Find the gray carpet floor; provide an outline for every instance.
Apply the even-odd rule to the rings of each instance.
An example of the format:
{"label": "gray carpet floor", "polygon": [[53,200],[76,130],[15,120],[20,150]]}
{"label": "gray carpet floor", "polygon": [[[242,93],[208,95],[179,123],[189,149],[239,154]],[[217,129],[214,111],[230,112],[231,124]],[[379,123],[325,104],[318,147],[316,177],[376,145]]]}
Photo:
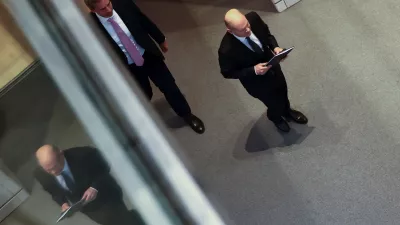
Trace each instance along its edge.
{"label": "gray carpet floor", "polygon": [[[204,120],[208,129],[204,135],[197,135],[187,127],[170,128],[182,148],[177,151],[185,156],[185,161],[205,187],[205,191],[229,224],[248,225],[274,224],[279,225],[356,224],[363,225],[400,224],[400,168],[399,137],[400,133],[399,100],[400,44],[399,11],[400,5],[394,0],[379,1],[361,0],[304,0],[283,13],[275,13],[267,0],[143,0],[137,3],[160,27],[167,35],[170,51],[167,55],[167,62],[196,114]],[[261,14],[282,47],[295,46],[295,50],[282,65],[289,85],[290,98],[293,106],[308,115],[310,122],[307,126],[293,125],[291,134],[281,135],[265,117],[266,109],[261,103],[249,96],[236,80],[224,80],[220,74],[217,59],[217,50],[225,29],[222,20],[225,12],[234,6],[245,12],[254,10]],[[32,101],[33,95],[15,94],[19,89],[12,90],[13,95],[3,97],[0,104],[5,112],[6,127],[1,142],[2,157],[8,159],[9,166],[22,177],[26,176],[27,164],[32,164],[32,159],[10,148],[23,149],[31,154],[34,148],[44,142],[58,143],[62,148],[91,143],[88,139],[62,99],[50,88],[51,81],[44,79],[31,80],[33,93],[40,86],[41,96],[50,96],[48,105],[42,97],[40,101]],[[154,104],[169,126],[173,127],[175,117],[158,92]],[[16,135],[30,137],[22,143]],[[14,113],[7,113],[9,108],[20,108]],[[32,118],[28,122],[19,118]]]}
{"label": "gray carpet floor", "polygon": [[[255,225],[270,224],[363,224],[400,224],[400,165],[399,140],[400,132],[399,101],[400,45],[399,10],[400,6],[396,0],[378,1],[352,0],[304,0],[283,13],[274,13],[267,1],[253,0],[246,1],[206,0],[147,0],[140,3],[144,11],[166,31],[171,50],[167,55],[167,61],[194,110],[207,124],[207,132],[203,135],[196,135],[187,128],[174,130],[175,135],[181,144],[194,172],[204,182],[211,197],[222,208],[221,212],[237,224]],[[217,59],[217,50],[225,29],[222,20],[225,12],[233,6],[245,12],[254,10],[260,13],[282,47],[296,46],[295,50],[283,65],[289,86],[290,98],[293,106],[307,114],[310,120],[309,126],[293,126],[292,133],[280,135],[266,118],[264,105],[247,95],[237,80],[224,80],[220,74]]]}

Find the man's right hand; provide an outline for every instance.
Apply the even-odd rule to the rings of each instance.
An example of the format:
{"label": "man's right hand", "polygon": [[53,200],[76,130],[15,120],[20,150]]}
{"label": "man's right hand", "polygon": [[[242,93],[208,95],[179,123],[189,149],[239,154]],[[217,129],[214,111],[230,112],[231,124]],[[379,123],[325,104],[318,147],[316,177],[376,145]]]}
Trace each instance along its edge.
{"label": "man's right hand", "polygon": [[258,64],[255,66],[254,67],[256,75],[263,75],[268,72],[268,70],[273,66],[266,66],[266,63],[261,63],[259,64]]}
{"label": "man's right hand", "polygon": [[70,209],[70,207],[68,203],[64,203],[61,207],[61,211],[63,212],[67,210],[69,207]]}

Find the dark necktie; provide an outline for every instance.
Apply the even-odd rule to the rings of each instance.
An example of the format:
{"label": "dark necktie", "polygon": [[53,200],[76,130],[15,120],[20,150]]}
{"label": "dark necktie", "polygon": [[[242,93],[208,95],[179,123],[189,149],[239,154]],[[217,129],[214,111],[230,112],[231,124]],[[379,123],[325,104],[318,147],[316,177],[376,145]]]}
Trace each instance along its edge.
{"label": "dark necktie", "polygon": [[263,51],[261,47],[252,40],[251,41],[250,37],[246,37],[246,39],[248,42],[250,46],[251,46],[255,53],[259,54],[263,54]]}
{"label": "dark necktie", "polygon": [[75,187],[75,184],[71,177],[64,171],[61,174],[61,175],[63,178],[66,184],[66,185],[70,192],[73,192]]}

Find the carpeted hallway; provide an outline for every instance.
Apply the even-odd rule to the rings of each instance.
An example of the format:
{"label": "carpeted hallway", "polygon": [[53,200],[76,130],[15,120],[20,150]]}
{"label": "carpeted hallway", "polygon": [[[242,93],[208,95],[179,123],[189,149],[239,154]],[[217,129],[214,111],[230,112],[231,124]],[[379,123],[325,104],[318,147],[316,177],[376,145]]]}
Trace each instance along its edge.
{"label": "carpeted hallway", "polygon": [[[173,130],[193,168],[196,175],[200,177],[212,198],[225,209],[226,215],[237,224],[261,225],[266,224],[363,224],[397,224],[400,219],[400,175],[399,129],[400,71],[400,30],[398,26],[400,7],[396,0],[380,1],[344,0],[305,0],[281,14],[275,13],[267,1],[253,0],[248,1],[172,0],[146,0],[139,3],[143,10],[160,25],[166,33],[170,46],[170,51],[167,56],[170,67],[196,113],[203,118],[207,126],[207,132],[201,136],[195,134],[187,128]],[[266,118],[263,105],[249,96],[237,81],[223,79],[218,70],[217,49],[224,32],[223,15],[231,7],[240,8],[244,13],[255,9],[265,20],[282,47],[295,46],[295,50],[283,65],[289,86],[292,105],[309,115],[310,122],[308,126],[295,126],[289,135],[280,135]],[[172,117],[164,111],[166,118]]]}

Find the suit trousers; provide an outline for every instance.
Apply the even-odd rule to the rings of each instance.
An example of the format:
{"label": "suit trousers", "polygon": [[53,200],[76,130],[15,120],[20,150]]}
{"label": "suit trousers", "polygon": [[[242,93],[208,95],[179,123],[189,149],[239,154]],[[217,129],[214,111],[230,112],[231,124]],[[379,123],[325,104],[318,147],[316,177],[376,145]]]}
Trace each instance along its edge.
{"label": "suit trousers", "polygon": [[129,211],[125,205],[122,200],[121,201],[109,203],[102,203],[102,205],[98,207],[93,211],[83,211],[83,213],[89,217],[93,221],[101,225],[145,225],[139,214],[135,211]]}
{"label": "suit trousers", "polygon": [[277,122],[282,119],[282,116],[287,116],[289,112],[290,108],[290,103],[288,97],[288,90],[286,80],[280,66],[276,66],[271,69],[272,71],[268,72],[267,74],[249,78],[249,80],[242,81],[243,86],[245,87],[249,94],[258,99],[266,105],[268,109],[267,114],[268,118],[273,122]]}
{"label": "suit trousers", "polygon": [[149,100],[151,100],[153,93],[150,82],[150,80],[157,86],[164,95],[167,101],[178,116],[183,117],[189,116],[191,114],[191,110],[189,105],[187,101],[176,84],[173,76],[166,65],[163,59],[153,55],[151,53],[145,52],[144,56],[144,66],[139,67],[134,64],[129,65],[130,70],[133,74],[133,76]]}

